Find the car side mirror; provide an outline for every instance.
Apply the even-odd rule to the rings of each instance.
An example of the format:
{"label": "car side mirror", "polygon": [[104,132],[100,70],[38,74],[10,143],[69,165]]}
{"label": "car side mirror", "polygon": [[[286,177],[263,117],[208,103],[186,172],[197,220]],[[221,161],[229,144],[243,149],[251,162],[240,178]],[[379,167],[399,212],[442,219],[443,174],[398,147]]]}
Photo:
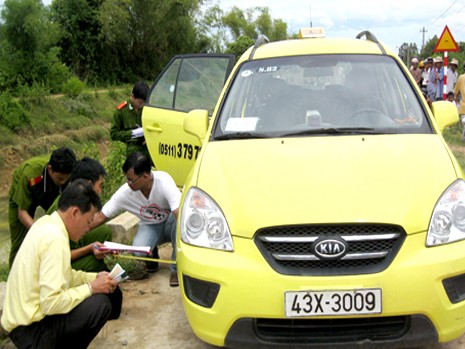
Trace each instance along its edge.
{"label": "car side mirror", "polygon": [[209,115],[207,110],[200,109],[196,109],[189,112],[187,116],[184,120],[183,127],[184,131],[197,137],[202,141],[204,139],[208,129],[209,119]]}
{"label": "car side mirror", "polygon": [[451,102],[447,101],[437,101],[432,103],[432,112],[435,118],[437,124],[441,132],[442,133],[446,127],[453,125],[459,122],[459,117],[457,108],[455,104]]}

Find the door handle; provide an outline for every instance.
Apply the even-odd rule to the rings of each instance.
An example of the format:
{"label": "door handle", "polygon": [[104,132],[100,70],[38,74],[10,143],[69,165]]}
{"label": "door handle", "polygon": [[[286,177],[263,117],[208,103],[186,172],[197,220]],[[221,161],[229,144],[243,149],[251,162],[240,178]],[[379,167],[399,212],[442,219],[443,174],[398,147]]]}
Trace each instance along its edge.
{"label": "door handle", "polygon": [[159,132],[159,133],[163,132],[163,129],[161,127],[147,126],[146,127],[147,131],[152,132]]}

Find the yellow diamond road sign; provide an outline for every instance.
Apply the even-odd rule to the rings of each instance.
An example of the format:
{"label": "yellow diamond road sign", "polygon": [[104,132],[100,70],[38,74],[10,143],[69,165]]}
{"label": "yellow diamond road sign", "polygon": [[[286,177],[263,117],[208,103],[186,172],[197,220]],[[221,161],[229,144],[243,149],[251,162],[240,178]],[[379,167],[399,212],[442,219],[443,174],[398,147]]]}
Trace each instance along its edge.
{"label": "yellow diamond road sign", "polygon": [[447,25],[446,25],[434,49],[434,52],[457,51],[459,51],[459,48],[452,35]]}

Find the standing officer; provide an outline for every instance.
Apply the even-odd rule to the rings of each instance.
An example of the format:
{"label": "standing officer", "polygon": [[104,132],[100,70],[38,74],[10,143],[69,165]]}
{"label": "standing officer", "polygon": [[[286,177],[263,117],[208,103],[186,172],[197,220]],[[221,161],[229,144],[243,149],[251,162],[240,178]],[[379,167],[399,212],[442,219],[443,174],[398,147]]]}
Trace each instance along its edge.
{"label": "standing officer", "polygon": [[126,144],[126,155],[138,151],[143,153],[150,158],[143,133],[141,117],[142,109],[149,91],[148,85],[144,82],[137,82],[134,86],[129,100],[125,101],[118,105],[112,120],[110,132],[110,138],[114,141],[120,141]]}
{"label": "standing officer", "polygon": [[34,222],[35,211],[38,206],[42,207],[45,211],[51,206],[57,196],[60,194],[67,184],[76,161],[75,153],[69,148],[63,147],[53,151],[50,157],[46,156],[31,158],[22,163],[14,172],[12,182],[9,193],[9,221],[11,244],[9,260],[10,269],[14,259],[29,229]]}

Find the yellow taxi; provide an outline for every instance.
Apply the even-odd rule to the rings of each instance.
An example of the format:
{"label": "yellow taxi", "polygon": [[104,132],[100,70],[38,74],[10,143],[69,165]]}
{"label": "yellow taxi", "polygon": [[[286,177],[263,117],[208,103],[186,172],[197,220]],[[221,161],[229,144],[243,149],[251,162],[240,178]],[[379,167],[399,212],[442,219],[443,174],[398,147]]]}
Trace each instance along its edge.
{"label": "yellow taxi", "polygon": [[407,69],[395,53],[369,32],[363,32],[353,39],[312,38],[270,42],[262,37],[233,65],[233,57],[191,55],[175,57],[154,84],[143,112],[143,127],[151,155],[158,169],[168,171],[183,191],[177,238],[177,263],[184,309],[192,329],[199,338],[214,345],[239,348],[274,347],[324,348],[409,347],[449,341],[465,333],[465,184],[462,170],[443,138],[442,130],[458,121],[457,108],[447,101],[434,102],[430,109]]}

